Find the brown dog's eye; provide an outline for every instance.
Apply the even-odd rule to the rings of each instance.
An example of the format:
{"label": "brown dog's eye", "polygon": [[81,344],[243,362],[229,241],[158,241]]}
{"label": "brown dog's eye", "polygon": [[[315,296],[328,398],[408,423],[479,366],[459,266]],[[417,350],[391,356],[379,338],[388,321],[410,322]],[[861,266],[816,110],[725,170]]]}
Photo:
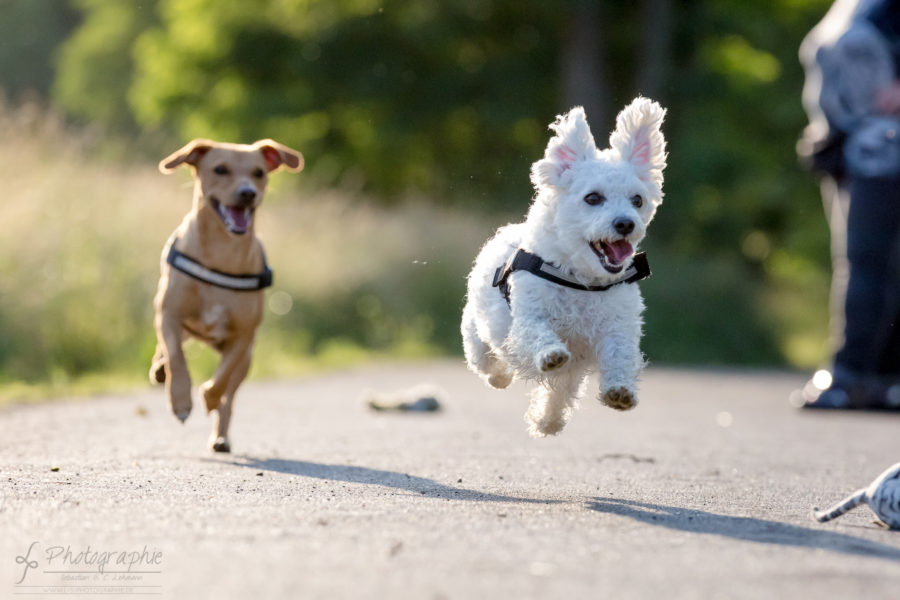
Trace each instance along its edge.
{"label": "brown dog's eye", "polygon": [[227,175],[229,174],[229,170],[227,166],[223,165],[218,165],[213,169],[214,173],[215,173],[219,175]]}
{"label": "brown dog's eye", "polygon": [[591,206],[595,206],[603,203],[606,199],[603,195],[596,192],[592,192],[584,197],[584,201]]}
{"label": "brown dog's eye", "polygon": [[631,201],[634,207],[639,208],[641,208],[643,204],[643,199],[640,195],[636,195],[632,197]]}
{"label": "brown dog's eye", "polygon": [[252,174],[254,178],[261,179],[264,175],[264,171],[260,168],[258,168],[254,170]]}

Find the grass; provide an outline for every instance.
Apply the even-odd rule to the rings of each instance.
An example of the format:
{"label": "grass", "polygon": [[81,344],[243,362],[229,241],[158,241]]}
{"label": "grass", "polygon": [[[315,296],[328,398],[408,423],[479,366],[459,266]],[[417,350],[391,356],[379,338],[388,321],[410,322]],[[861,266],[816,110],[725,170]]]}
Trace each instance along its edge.
{"label": "grass", "polygon": [[[5,212],[7,223],[0,245],[0,399],[43,397],[143,385],[155,344],[151,304],[159,276],[159,258],[162,245],[190,207],[192,184],[188,171],[165,177],[152,164],[92,159],[90,137],[68,131],[51,116],[27,109],[0,112],[0,128],[7,136],[0,150],[0,178],[16,185]],[[252,377],[280,376],[392,357],[414,358],[448,353],[459,347],[457,320],[464,292],[464,277],[476,249],[500,221],[422,203],[387,210],[340,191],[303,191],[302,175],[274,174],[256,226],[275,272],[275,285],[266,292],[266,315],[257,339]],[[217,361],[214,353],[196,343],[187,348],[195,381],[202,381]]]}

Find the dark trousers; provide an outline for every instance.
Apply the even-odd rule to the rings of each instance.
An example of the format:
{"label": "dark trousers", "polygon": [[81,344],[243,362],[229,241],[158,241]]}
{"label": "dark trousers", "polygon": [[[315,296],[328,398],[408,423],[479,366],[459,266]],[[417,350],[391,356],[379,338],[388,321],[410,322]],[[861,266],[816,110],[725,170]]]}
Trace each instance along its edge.
{"label": "dark trousers", "polygon": [[900,376],[900,176],[893,178],[869,178],[853,177],[849,182],[850,201],[847,222],[847,257],[849,264],[849,277],[846,290],[844,317],[845,321],[843,345],[835,355],[835,369],[838,373],[845,370],[862,375]]}

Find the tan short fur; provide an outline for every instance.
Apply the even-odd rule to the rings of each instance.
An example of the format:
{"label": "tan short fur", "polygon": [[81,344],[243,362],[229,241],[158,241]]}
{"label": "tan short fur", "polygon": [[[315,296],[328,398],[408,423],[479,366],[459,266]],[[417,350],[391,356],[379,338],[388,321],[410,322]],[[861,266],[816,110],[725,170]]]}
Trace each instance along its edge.
{"label": "tan short fur", "polygon": [[[158,345],[150,372],[151,382],[165,382],[171,410],[182,422],[189,416],[192,406],[190,377],[182,348],[183,341],[188,337],[200,339],[217,350],[222,357],[216,373],[199,388],[208,412],[215,411],[215,423],[209,446],[216,451],[229,452],[228,430],[236,391],[249,371],[255,332],[263,317],[263,291],[232,291],[194,279],[170,267],[166,260],[172,244],[180,251],[208,268],[234,275],[259,273],[264,267],[264,249],[254,233],[255,211],[262,201],[269,173],[281,168],[301,171],[305,161],[300,153],[271,140],[261,140],[251,145],[219,143],[198,138],[160,162],[160,172],[170,173],[182,165],[190,165],[195,177],[193,207],[166,243],[162,253],[160,282],[154,303]],[[242,215],[250,215],[249,221],[226,222],[227,207]]]}

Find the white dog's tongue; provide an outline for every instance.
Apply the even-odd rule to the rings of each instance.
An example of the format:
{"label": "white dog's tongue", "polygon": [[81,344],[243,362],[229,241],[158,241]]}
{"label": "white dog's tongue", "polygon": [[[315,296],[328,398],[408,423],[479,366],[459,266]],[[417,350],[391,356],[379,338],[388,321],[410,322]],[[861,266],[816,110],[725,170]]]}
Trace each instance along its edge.
{"label": "white dog's tongue", "polygon": [[633,252],[632,245],[626,240],[622,239],[616,241],[605,243],[606,252],[607,256],[616,264],[622,264]]}

